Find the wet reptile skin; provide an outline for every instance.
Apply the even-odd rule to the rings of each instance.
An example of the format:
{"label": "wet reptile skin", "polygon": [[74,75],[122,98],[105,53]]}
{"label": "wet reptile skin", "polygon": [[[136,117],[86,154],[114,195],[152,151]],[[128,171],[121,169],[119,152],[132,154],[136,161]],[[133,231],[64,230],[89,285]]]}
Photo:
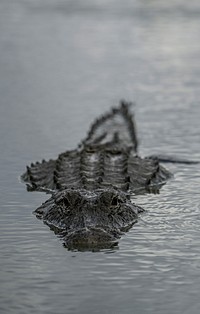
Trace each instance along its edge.
{"label": "wet reptile skin", "polygon": [[130,229],[137,220],[138,215],[144,210],[131,201],[131,196],[135,196],[139,193],[157,193],[162,186],[171,175],[164,167],[160,165],[157,159],[137,157],[137,139],[134,118],[131,112],[131,104],[121,100],[120,105],[96,120],[92,125],[85,140],[74,150],[61,153],[56,160],[52,160],[33,163],[27,167],[27,171],[22,175],[22,179],[26,182],[28,191],[43,191],[51,193],[51,197],[34,212],[38,218],[42,219],[55,233],[62,237],[64,245],[70,249],[95,249],[111,247],[115,245],[122,234]]}

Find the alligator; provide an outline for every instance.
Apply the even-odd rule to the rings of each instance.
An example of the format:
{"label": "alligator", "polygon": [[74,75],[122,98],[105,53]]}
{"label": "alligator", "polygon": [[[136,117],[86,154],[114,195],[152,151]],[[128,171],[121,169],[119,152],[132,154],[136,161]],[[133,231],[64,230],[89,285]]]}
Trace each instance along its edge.
{"label": "alligator", "polygon": [[78,146],[77,149],[61,153],[57,159],[33,163],[28,168],[21,178],[26,182],[28,191],[42,191],[52,194],[50,198],[34,211],[36,217],[43,220],[63,241],[65,247],[72,250],[112,248],[117,245],[120,237],[136,223],[140,214],[145,210],[133,202],[133,196],[145,193],[159,193],[160,189],[171,176],[170,172],[162,166],[157,158],[139,157],[137,153],[138,143],[134,115],[131,111],[132,104],[122,100],[119,106],[112,109],[107,113],[101,116],[92,124],[87,136]]}

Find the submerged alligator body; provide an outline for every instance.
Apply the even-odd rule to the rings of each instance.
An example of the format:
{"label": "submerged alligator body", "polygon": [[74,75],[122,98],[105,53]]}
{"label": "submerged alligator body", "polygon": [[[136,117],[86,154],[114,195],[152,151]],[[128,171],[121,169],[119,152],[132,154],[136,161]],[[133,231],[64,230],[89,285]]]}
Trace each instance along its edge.
{"label": "submerged alligator body", "polygon": [[27,191],[43,191],[51,193],[51,197],[34,212],[38,218],[42,219],[56,234],[62,237],[65,246],[70,249],[108,248],[116,245],[123,232],[128,231],[137,220],[138,215],[144,210],[131,201],[131,196],[142,193],[157,192],[171,175],[164,167],[160,165],[157,159],[137,157],[137,141],[134,118],[130,111],[130,104],[122,101],[119,107],[115,108],[95,121],[92,125],[85,140],[79,145],[77,149],[60,154],[56,160],[52,160],[32,163],[21,177],[27,184]]}

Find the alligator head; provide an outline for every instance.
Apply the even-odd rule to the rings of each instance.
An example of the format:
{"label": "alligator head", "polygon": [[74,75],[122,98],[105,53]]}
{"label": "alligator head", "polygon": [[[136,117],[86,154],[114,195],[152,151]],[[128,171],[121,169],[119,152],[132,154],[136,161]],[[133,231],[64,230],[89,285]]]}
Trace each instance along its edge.
{"label": "alligator head", "polygon": [[83,189],[66,189],[53,193],[51,198],[44,203],[34,212],[38,218],[42,218],[45,224],[47,224],[57,234],[62,236],[65,246],[70,249],[107,248],[111,247],[117,244],[117,240],[119,239],[123,232],[128,231],[137,220],[138,214],[144,210],[141,207],[137,206],[131,202],[127,194],[112,188],[105,189],[98,189],[91,191]]}

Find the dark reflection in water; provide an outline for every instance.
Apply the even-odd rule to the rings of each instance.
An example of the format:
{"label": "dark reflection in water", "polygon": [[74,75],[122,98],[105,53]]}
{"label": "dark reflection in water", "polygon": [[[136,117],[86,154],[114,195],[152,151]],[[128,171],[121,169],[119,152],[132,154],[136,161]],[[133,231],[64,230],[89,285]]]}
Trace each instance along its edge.
{"label": "dark reflection in water", "polygon": [[139,221],[120,241],[119,249],[99,252],[70,252],[64,249],[60,241],[32,215],[32,211],[46,199],[45,195],[38,193],[27,193],[18,179],[26,164],[44,157],[53,159],[62,150],[74,148],[84,135],[92,119],[123,98],[136,102],[135,110],[140,141],[140,154],[147,155],[159,153],[179,156],[190,159],[200,159],[199,135],[200,131],[199,120],[200,46],[199,42],[200,24],[199,20],[200,6],[199,1],[127,1],[44,1],[2,0],[0,4],[0,135],[1,200],[0,239],[1,256],[0,263],[0,313],[124,313],[199,313],[200,223],[200,199],[199,194],[200,174],[199,165],[167,165],[175,176],[162,190],[159,195],[138,196],[136,202],[145,208],[146,212]]}

